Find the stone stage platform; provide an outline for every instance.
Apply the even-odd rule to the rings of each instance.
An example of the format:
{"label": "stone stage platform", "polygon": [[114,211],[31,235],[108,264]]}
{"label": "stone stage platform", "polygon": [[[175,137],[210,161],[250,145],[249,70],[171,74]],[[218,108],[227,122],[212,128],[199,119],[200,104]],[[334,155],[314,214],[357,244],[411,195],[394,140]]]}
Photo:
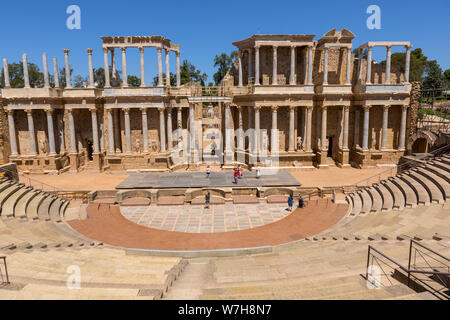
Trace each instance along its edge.
{"label": "stone stage platform", "polygon": [[297,187],[301,186],[300,182],[296,179],[286,170],[278,170],[276,174],[261,175],[259,179],[256,178],[256,173],[245,171],[242,178],[238,179],[238,183],[234,185],[234,179],[233,172],[212,172],[210,178],[206,178],[206,173],[202,172],[184,172],[162,173],[133,173],[116,187],[116,189],[145,189],[190,188],[201,188],[208,187],[212,188],[227,187]]}

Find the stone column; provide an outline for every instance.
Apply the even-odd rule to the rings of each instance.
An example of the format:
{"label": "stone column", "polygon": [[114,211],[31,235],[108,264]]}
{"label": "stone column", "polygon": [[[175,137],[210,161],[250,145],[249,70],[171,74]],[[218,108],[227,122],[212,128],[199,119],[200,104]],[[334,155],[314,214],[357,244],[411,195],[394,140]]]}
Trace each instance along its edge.
{"label": "stone column", "polygon": [[140,87],[146,87],[145,78],[145,72],[144,55],[144,47],[139,47],[140,57],[140,67],[141,83]]}
{"label": "stone column", "polygon": [[23,61],[23,70],[24,80],[25,88],[30,88],[30,82],[28,68],[27,55],[25,53],[22,55]]}
{"label": "stone column", "polygon": [[55,56],[53,59],[53,70],[54,76],[55,88],[59,88],[60,86],[59,75],[57,59]]}
{"label": "stone column", "polygon": [[107,114],[108,130],[108,152],[109,154],[113,154],[115,153],[114,142],[114,137],[113,118],[113,113],[114,109],[106,109]]}
{"label": "stone column", "polygon": [[242,53],[240,49],[238,52],[238,84],[241,88],[243,86],[243,82],[242,65]]}
{"label": "stone column", "polygon": [[89,86],[90,88],[94,88],[95,87],[94,78],[93,67],[92,54],[93,50],[89,48],[87,49],[88,57],[89,75]]}
{"label": "stone column", "polygon": [[359,48],[358,51],[358,74],[357,83],[360,84],[362,83],[362,53],[362,49]]}
{"label": "stone column", "polygon": [[130,121],[130,117],[129,115],[130,109],[127,107],[123,108],[122,109],[124,113],[125,135],[126,145],[126,153],[131,153],[131,134]]}
{"label": "stone column", "polygon": [[104,64],[105,82],[105,88],[109,88],[111,87],[110,78],[109,68],[108,57],[108,50],[107,48],[103,48],[104,56]]}
{"label": "stone column", "polygon": [[50,87],[49,80],[49,75],[48,68],[47,57],[46,53],[43,53],[42,57],[43,59],[43,66],[44,72],[43,70],[44,76],[44,88],[48,88]]}
{"label": "stone column", "polygon": [[277,112],[278,106],[272,106],[272,121],[271,136],[270,149],[271,153],[279,153],[278,135],[277,122]]}
{"label": "stone column", "polygon": [[307,83],[308,85],[312,85],[312,67],[313,63],[312,58],[312,46],[308,46],[308,74]]}
{"label": "stone column", "polygon": [[4,78],[5,80],[5,88],[10,88],[10,82],[9,71],[7,59],[3,59]]}
{"label": "stone column", "polygon": [[344,119],[343,138],[343,150],[346,151],[348,150],[348,145],[349,127],[349,106],[345,106],[343,107],[344,115]]}
{"label": "stone column", "polygon": [[383,107],[383,111],[382,130],[382,144],[381,149],[382,151],[386,150],[387,140],[387,133],[388,119],[389,105],[384,105]]}
{"label": "stone column", "polygon": [[296,47],[294,46],[292,46],[290,47],[291,51],[290,70],[290,85],[295,85],[296,83],[295,78],[296,74],[295,67],[295,58]]}
{"label": "stone column", "polygon": [[173,146],[173,139],[172,120],[172,108],[170,107],[168,108],[167,109],[167,139],[168,149],[169,151],[172,150]]}
{"label": "stone column", "polygon": [[260,111],[261,107],[260,106],[256,106],[254,107],[255,111],[255,130],[254,128],[255,134],[255,145],[254,143],[255,149],[255,154],[258,155],[260,154],[260,144],[261,140],[260,133]]}
{"label": "stone column", "polygon": [[324,52],[324,64],[323,85],[328,85],[328,48],[326,47],[323,48]]}
{"label": "stone column", "polygon": [[49,146],[49,155],[56,155],[55,140],[54,132],[53,117],[52,115],[53,111],[52,109],[47,109],[45,110],[47,117],[48,134]]}
{"label": "stone column", "polygon": [[163,86],[162,66],[162,48],[157,48],[158,64],[158,86]]}
{"label": "stone column", "polygon": [[69,125],[70,145],[70,153],[77,153],[76,136],[75,131],[75,127],[73,115],[73,110],[71,109],[67,109],[68,115]]}
{"label": "stone column", "polygon": [[64,52],[65,60],[65,70],[66,84],[66,88],[72,88],[71,81],[71,77],[69,59],[69,54],[70,50],[66,49],[64,49],[63,52]]}
{"label": "stone column", "polygon": [[346,76],[346,83],[347,85],[351,84],[351,48],[346,48],[347,58]]}
{"label": "stone column", "polygon": [[143,152],[148,152],[149,143],[148,136],[148,128],[147,113],[147,109],[146,107],[142,107],[141,109],[142,119],[142,126],[143,144]]}
{"label": "stone column", "polygon": [[[191,104],[189,104],[189,126],[190,146],[190,153],[192,157],[192,154],[195,150],[195,130],[194,125],[195,127],[194,110],[194,106],[191,102]],[[193,159],[193,157],[190,158]]]}
{"label": "stone column", "polygon": [[294,151],[295,139],[295,108],[294,106],[290,106],[289,109],[289,145],[288,150],[289,152],[293,152]]}
{"label": "stone column", "polygon": [[32,111],[34,110],[30,109],[26,109],[25,112],[27,113],[28,127],[29,135],[30,151],[30,155],[34,156],[35,155],[37,154],[36,147],[36,140],[34,126],[33,116]]}
{"label": "stone column", "polygon": [[101,110],[99,118],[99,137],[100,151],[102,154],[105,150],[104,127],[104,111],[102,112]]}
{"label": "stone column", "polygon": [[366,84],[371,84],[371,73],[372,55],[372,47],[370,46],[368,47],[367,62],[367,69],[366,80]]}
{"label": "stone column", "polygon": [[158,108],[160,116],[160,150],[161,152],[165,152],[166,150],[166,146],[165,127],[165,122],[164,109],[165,108],[162,107]]}
{"label": "stone column", "polygon": [[182,109],[183,108],[179,107],[177,109],[177,129],[182,129]]}
{"label": "stone column", "polygon": [[307,112],[306,131],[306,152],[311,152],[311,140],[312,122],[312,112],[313,108],[312,106],[308,106],[307,108]]}
{"label": "stone column", "polygon": [[114,80],[116,80],[117,79],[116,74],[116,67],[115,52],[115,48],[110,48],[111,58],[111,64],[112,68],[111,72],[112,72],[111,78]]}
{"label": "stone column", "polygon": [[273,46],[273,64],[272,81],[272,85],[277,85],[277,46]]}
{"label": "stone column", "polygon": [[302,141],[304,147],[306,140],[306,122],[307,112],[306,108],[302,107],[301,110],[301,134],[298,134],[302,137]]}
{"label": "stone column", "polygon": [[322,105],[321,127],[321,142],[322,146],[319,148],[323,151],[326,151],[326,146],[327,122],[327,107]]}
{"label": "stone column", "polygon": [[65,145],[64,128],[64,124],[63,115],[61,112],[57,112],[57,126],[59,141],[59,154],[64,154],[65,152]]}
{"label": "stone column", "polygon": [[93,108],[89,110],[91,111],[92,132],[93,136],[93,141],[94,153],[99,153],[99,144],[98,129],[97,114],[97,110]]}
{"label": "stone column", "polygon": [[121,142],[120,123],[120,109],[112,109],[113,115],[114,131],[115,147],[116,153],[118,152],[122,152],[121,147]]}
{"label": "stone column", "polygon": [[248,115],[248,128],[246,129],[251,129],[253,126],[252,119],[253,121],[252,116],[252,110],[250,106],[247,107]]}
{"label": "stone column", "polygon": [[[248,79],[250,79],[251,78],[253,74],[252,61],[252,53],[251,49],[249,49],[247,50],[248,54]],[[248,81],[248,84],[250,84],[250,81]]]}
{"label": "stone column", "polygon": [[225,115],[224,113],[225,121],[225,154],[226,158],[230,151],[231,143],[231,135],[230,116],[230,105],[229,103],[225,103]]}
{"label": "stone column", "polygon": [[404,151],[405,149],[405,143],[406,129],[407,111],[409,106],[407,105],[402,105],[402,111],[400,127],[399,146],[399,151]]}
{"label": "stone column", "polygon": [[181,84],[180,67],[180,52],[178,51],[176,51],[176,84],[178,88]]}
{"label": "stone column", "polygon": [[126,59],[126,47],[121,47],[123,48],[120,48],[122,56],[122,85],[123,87],[127,87],[129,86],[128,83],[127,64]]}
{"label": "stone column", "polygon": [[237,106],[238,114],[238,124],[239,128],[238,144],[238,150],[244,150],[244,136],[243,125],[242,110],[242,106]]}
{"label": "stone column", "polygon": [[8,116],[9,138],[10,137],[11,156],[14,157],[18,156],[17,140],[16,135],[15,125],[14,118],[14,110],[7,110]]}
{"label": "stone column", "polygon": [[410,60],[411,46],[405,46],[406,50],[405,67],[405,71],[404,75],[405,79],[405,83],[409,83],[410,64]]}
{"label": "stone column", "polygon": [[369,126],[369,120],[370,106],[366,105],[363,106],[364,110],[364,114],[363,133],[363,143],[362,145],[363,151],[368,151],[368,144]]}
{"label": "stone column", "polygon": [[359,110],[355,110],[355,119],[354,136],[354,141],[355,147],[359,147],[360,145],[360,110],[358,109]]}
{"label": "stone column", "polygon": [[386,84],[390,84],[391,66],[391,46],[386,46],[386,72],[385,70],[386,75],[385,82]]}
{"label": "stone column", "polygon": [[170,60],[169,62],[170,56],[170,51],[169,49],[165,49],[165,57],[166,75],[166,85],[169,86],[170,86]]}
{"label": "stone column", "polygon": [[254,81],[255,85],[259,85],[260,84],[259,79],[260,76],[259,71],[260,66],[259,63],[259,46],[255,46],[255,79]]}

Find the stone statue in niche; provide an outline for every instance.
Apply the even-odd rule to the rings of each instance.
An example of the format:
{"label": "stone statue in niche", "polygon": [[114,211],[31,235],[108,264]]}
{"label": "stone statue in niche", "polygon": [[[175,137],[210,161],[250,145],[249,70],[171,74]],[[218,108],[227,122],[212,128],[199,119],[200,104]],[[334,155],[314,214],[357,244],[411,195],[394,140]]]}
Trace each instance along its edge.
{"label": "stone statue in niche", "polygon": [[298,136],[297,139],[297,148],[298,150],[302,150],[303,146],[303,141],[301,136]]}
{"label": "stone statue in niche", "polygon": [[151,142],[152,152],[157,152],[158,149],[158,145],[155,140],[152,140]]}
{"label": "stone statue in niche", "polygon": [[372,148],[375,149],[376,147],[376,139],[374,138],[372,138]]}
{"label": "stone statue in niche", "polygon": [[39,140],[39,147],[42,153],[43,154],[47,154],[48,149],[47,151],[47,149],[46,140]]}
{"label": "stone statue in niche", "polygon": [[135,145],[136,149],[136,153],[140,153],[140,140],[138,139],[136,139],[136,144]]}
{"label": "stone statue in niche", "polygon": [[329,148],[329,141],[327,138],[325,141],[325,150],[328,150]]}

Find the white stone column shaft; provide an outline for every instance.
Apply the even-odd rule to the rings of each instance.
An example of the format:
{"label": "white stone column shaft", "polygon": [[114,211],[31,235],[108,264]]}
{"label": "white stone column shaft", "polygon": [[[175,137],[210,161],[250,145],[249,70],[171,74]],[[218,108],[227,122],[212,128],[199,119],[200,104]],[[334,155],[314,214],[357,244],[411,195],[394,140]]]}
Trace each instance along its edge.
{"label": "white stone column shaft", "polygon": [[406,127],[407,115],[408,105],[404,105],[403,107],[402,105],[402,110],[400,128],[399,145],[399,149],[400,151],[404,151],[405,149],[405,145]]}
{"label": "white stone column shaft", "polygon": [[273,63],[272,80],[272,85],[277,85],[277,46],[273,46]]}
{"label": "white stone column shaft", "polygon": [[141,83],[140,87],[144,87],[146,86],[145,75],[145,70],[144,53],[144,47],[139,47],[140,57],[140,67]]}
{"label": "white stone column shaft", "polygon": [[176,84],[178,88],[181,84],[180,66],[180,52],[177,51],[176,54]]}
{"label": "white stone column shaft", "polygon": [[115,152],[114,134],[113,121],[113,113],[114,109],[106,109],[107,115],[108,135],[108,150],[109,154],[114,154]]}
{"label": "white stone column shaft", "polygon": [[324,47],[324,66],[323,83],[324,85],[328,85],[328,48]]}
{"label": "white stone column shaft", "polygon": [[360,145],[360,110],[355,110],[355,119],[354,136],[354,143],[356,147],[359,147]]}
{"label": "white stone column shaft", "polygon": [[169,151],[172,150],[173,146],[173,138],[172,119],[172,108],[168,108],[167,111],[167,139],[168,149]]}
{"label": "white stone column shaft", "polygon": [[255,134],[255,140],[254,149],[255,147],[254,153],[257,155],[261,154],[260,153],[260,145],[261,141],[260,132],[260,107],[255,107],[255,130],[254,128]]}
{"label": "white stone column shaft", "polygon": [[30,155],[36,155],[37,153],[36,144],[36,140],[34,126],[33,116],[32,111],[34,110],[30,109],[25,111],[27,112],[28,127],[29,135],[30,151]]}
{"label": "white stone column shaft", "polygon": [[93,50],[88,48],[87,50],[88,56],[89,77],[89,86],[90,88],[94,88],[95,87],[94,78],[93,65],[92,54]]}
{"label": "white stone column shaft", "polygon": [[260,84],[259,80],[260,76],[259,69],[260,69],[259,56],[259,46],[256,46],[255,49],[255,77],[254,81],[255,85],[259,85]]}
{"label": "white stone column shaft", "polygon": [[166,75],[166,86],[170,86],[170,55],[170,51],[169,49],[165,49],[165,57]]}
{"label": "white stone column shaft", "polygon": [[66,150],[65,147],[64,127],[63,113],[61,112],[57,112],[57,126],[59,141],[59,152],[60,154],[64,154]]}
{"label": "white stone column shaft", "polygon": [[277,109],[278,107],[274,106],[276,107],[272,107],[272,121],[271,136],[271,140],[270,149],[271,153],[278,153],[279,151],[278,138],[277,119]]}
{"label": "white stone column shaft", "polygon": [[311,152],[311,142],[312,120],[312,107],[307,107],[307,112],[306,131],[306,150],[307,152]]}
{"label": "white stone column shaft", "polygon": [[182,109],[180,106],[177,110],[177,129],[182,129]]}
{"label": "white stone column shaft", "polygon": [[406,84],[407,83],[409,83],[410,64],[410,58],[411,48],[410,46],[406,46],[406,50],[405,67],[405,73],[404,75]]}
{"label": "white stone column shaft", "polygon": [[383,105],[383,111],[382,130],[382,143],[381,150],[386,150],[387,142],[387,133],[388,121],[389,105],[385,105],[384,107]]}
{"label": "white stone column shaft", "polygon": [[249,79],[253,76],[252,59],[252,53],[251,49],[249,49],[247,50],[248,54],[248,79]]}
{"label": "white stone column shaft", "polygon": [[143,107],[145,108],[141,108],[142,120],[142,125],[143,143],[143,150],[144,152],[148,152],[149,148],[148,131],[147,109],[147,108]]}
{"label": "white stone column shaft", "polygon": [[242,63],[242,53],[239,49],[238,54],[238,84],[239,86],[243,86],[243,80]]}
{"label": "white stone column shaft", "polygon": [[42,57],[43,61],[43,65],[44,81],[44,88],[49,88],[50,86],[49,81],[49,77],[48,66],[47,57],[46,53],[43,53]]}
{"label": "white stone column shaft", "polygon": [[70,140],[70,153],[77,153],[76,137],[74,119],[73,114],[73,110],[69,109],[71,110],[68,110],[69,130]]}
{"label": "white stone column shaft", "polygon": [[363,62],[362,53],[362,49],[358,49],[358,76],[357,80],[358,84],[361,84],[362,82],[362,60]]}
{"label": "white stone column shaft", "polygon": [[65,60],[65,72],[66,84],[66,88],[72,88],[71,80],[71,76],[69,58],[69,54],[70,50],[66,49],[64,49],[63,52],[64,52]]}
{"label": "white stone column shaft", "polygon": [[52,117],[53,110],[49,109],[51,110],[46,110],[47,119],[48,135],[50,153],[48,154],[52,155],[56,155],[55,140],[54,130],[53,119],[53,115]]}
{"label": "white stone column shaft", "polygon": [[194,110],[194,106],[193,104],[189,104],[189,124],[190,148],[189,147],[191,155],[195,150],[195,127]]}
{"label": "white stone column shaft", "polygon": [[117,79],[116,74],[116,65],[115,52],[115,48],[110,48],[111,60],[111,77],[114,81],[115,80]]}
{"label": "white stone column shaft", "polygon": [[351,64],[351,48],[347,48],[346,51],[347,55],[347,59],[346,76],[346,84],[351,84],[351,69],[352,65]]}
{"label": "white stone column shaft", "polygon": [[165,152],[166,150],[166,142],[165,123],[164,108],[159,108],[160,124],[160,148],[161,152]]}
{"label": "white stone column shaft", "polygon": [[28,67],[27,56],[28,55],[24,54],[22,55],[23,61],[23,70],[24,82],[25,88],[30,88],[30,83]]}
{"label": "white stone column shaft", "polygon": [[14,118],[14,111],[12,110],[8,110],[8,121],[9,133],[11,152],[11,156],[16,157],[14,156],[18,156],[17,140],[16,135],[15,125]]}
{"label": "white stone column shaft", "polygon": [[244,137],[243,124],[242,111],[242,107],[240,106],[238,106],[238,124],[239,128],[238,144],[238,150],[243,150],[244,148]]}
{"label": "white stone column shaft", "polygon": [[343,138],[343,150],[348,150],[348,146],[349,128],[349,107],[345,106],[343,108],[344,115],[344,119]]}
{"label": "white stone column shaft", "polygon": [[9,69],[7,59],[3,59],[3,65],[5,84],[5,88],[10,88],[10,82]]}
{"label": "white stone column shaft", "polygon": [[295,78],[296,74],[295,65],[296,56],[295,55],[296,51],[296,47],[295,46],[291,46],[290,55],[290,85],[295,85],[296,83]]}
{"label": "white stone column shaft", "polygon": [[367,60],[367,67],[366,80],[366,84],[371,84],[371,73],[372,55],[372,47],[368,47]]}
{"label": "white stone column shaft", "polygon": [[368,150],[368,145],[369,127],[369,122],[370,110],[369,106],[364,106],[364,114],[363,133],[363,142],[362,146],[363,150]]}
{"label": "white stone column shaft", "polygon": [[294,151],[295,135],[295,109],[294,107],[290,107],[289,110],[289,142],[288,151]]}
{"label": "white stone column shaft", "polygon": [[126,51],[127,47],[123,47],[121,48],[122,62],[122,86],[124,87],[128,87],[128,75],[127,70]]}
{"label": "white stone column shaft", "polygon": [[104,65],[105,83],[105,88],[107,88],[111,87],[110,76],[109,70],[108,53],[108,49],[104,48],[103,50],[104,54]]}
{"label": "white stone column shaft", "polygon": [[57,59],[55,56],[53,59],[53,70],[54,78],[55,88],[59,88],[60,86],[59,75]]}
{"label": "white stone column shaft", "polygon": [[99,153],[99,141],[98,130],[97,113],[96,109],[91,109],[91,117],[92,127],[93,141],[94,153]]}
{"label": "white stone column shaft", "polygon": [[132,149],[131,148],[131,133],[130,118],[130,114],[129,116],[130,109],[128,108],[123,108],[124,115],[125,133],[126,149],[126,153],[131,153]]}
{"label": "white stone column shaft", "polygon": [[321,126],[321,141],[322,147],[321,145],[321,150],[326,150],[326,144],[327,136],[326,138],[327,130],[327,107],[322,107]]}
{"label": "white stone column shaft", "polygon": [[162,48],[157,48],[158,64],[158,86],[163,86],[163,82],[162,67]]}
{"label": "white stone column shaft", "polygon": [[390,84],[391,68],[391,46],[387,46],[386,49],[386,67],[385,71],[386,75],[385,82],[386,84]]}
{"label": "white stone column shaft", "polygon": [[308,85],[312,85],[312,68],[313,64],[312,57],[312,47],[310,46],[308,46],[308,74],[307,83]]}

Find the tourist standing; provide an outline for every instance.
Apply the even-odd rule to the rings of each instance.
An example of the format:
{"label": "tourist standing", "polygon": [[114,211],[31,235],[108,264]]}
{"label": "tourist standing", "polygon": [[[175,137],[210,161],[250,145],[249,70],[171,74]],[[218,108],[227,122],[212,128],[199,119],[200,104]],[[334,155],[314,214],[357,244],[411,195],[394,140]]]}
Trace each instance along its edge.
{"label": "tourist standing", "polygon": [[258,180],[261,176],[261,168],[258,166],[256,169],[256,177]]}
{"label": "tourist standing", "polygon": [[208,190],[207,193],[205,195],[205,209],[208,208],[209,208],[210,200],[210,193]]}
{"label": "tourist standing", "polygon": [[206,177],[209,178],[210,178],[211,170],[210,166],[208,165],[206,169]]}
{"label": "tourist standing", "polygon": [[240,175],[241,179],[243,176],[243,171],[244,171],[243,167],[240,167],[240,173],[239,171]]}
{"label": "tourist standing", "polygon": [[241,167],[242,166],[238,165],[237,170],[236,168],[238,175],[239,180],[241,177]]}
{"label": "tourist standing", "polygon": [[300,194],[298,201],[298,206],[299,208],[303,208],[304,206],[304,200]]}
{"label": "tourist standing", "polygon": [[289,195],[288,200],[288,209],[291,213],[292,210],[293,204],[293,199],[292,195]]}
{"label": "tourist standing", "polygon": [[234,172],[234,183],[237,184],[238,182],[238,169],[235,169]]}

